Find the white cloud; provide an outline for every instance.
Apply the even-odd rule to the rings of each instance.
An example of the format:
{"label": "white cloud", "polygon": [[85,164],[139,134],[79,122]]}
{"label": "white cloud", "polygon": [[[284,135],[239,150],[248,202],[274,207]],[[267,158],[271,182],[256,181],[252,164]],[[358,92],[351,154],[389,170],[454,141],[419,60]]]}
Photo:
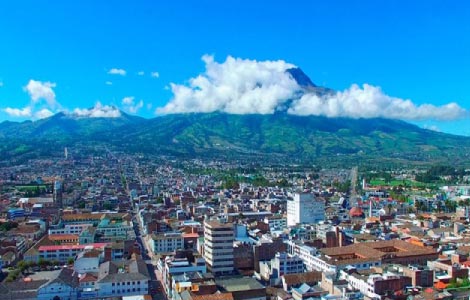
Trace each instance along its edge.
{"label": "white cloud", "polygon": [[140,71],[136,74],[140,76],[146,75],[145,74],[145,72],[144,71]]}
{"label": "white cloud", "polygon": [[127,105],[133,104],[134,100],[134,97],[128,96],[130,97],[124,97],[122,100],[122,104]]}
{"label": "white cloud", "polygon": [[171,90],[174,97],[163,107],[157,108],[155,112],[159,114],[198,112],[212,112],[217,111],[235,114],[271,114],[278,110],[287,110],[288,113],[296,115],[320,115],[330,117],[372,118],[377,117],[407,120],[453,120],[465,117],[469,112],[454,102],[439,106],[428,104],[417,105],[408,99],[403,99],[386,95],[381,88],[365,84],[361,87],[355,84],[341,92],[332,92],[319,96],[311,90],[303,90],[286,70],[295,66],[281,60],[275,61],[259,61],[229,57],[222,63],[215,62],[213,56],[206,55],[202,58],[205,64],[205,71],[198,76],[190,79],[186,85],[171,83]]}
{"label": "white cloud", "polygon": [[4,112],[13,117],[30,117],[32,116],[32,112],[31,107],[28,106],[24,108],[23,109],[7,107],[8,108],[3,109]]}
{"label": "white cloud", "polygon": [[171,83],[171,89],[174,96],[166,106],[157,109],[156,112],[161,114],[195,112],[208,112],[219,111],[236,114],[247,114],[251,113],[270,114],[286,101],[292,98],[300,88],[296,81],[284,71],[295,66],[281,60],[275,61],[264,61],[260,62],[253,60],[234,58],[229,55],[224,63],[216,63],[212,56],[205,55],[202,59],[205,63],[206,71],[202,74],[189,80],[189,86]]}
{"label": "white cloud", "polygon": [[55,107],[57,105],[55,91],[54,93],[53,88],[57,86],[55,83],[38,81],[31,79],[28,83],[24,88],[25,92],[26,90],[30,96],[33,103],[37,103],[41,100],[46,100],[47,104],[51,107]]}
{"label": "white cloud", "polygon": [[440,106],[429,104],[416,105],[412,101],[393,97],[384,94],[380,88],[366,84],[360,87],[354,83],[350,88],[342,92],[338,92],[320,97],[312,93],[308,93],[293,102],[288,111],[289,113],[297,115],[320,115],[330,117],[372,118],[379,117],[392,119],[415,120],[435,119],[436,120],[453,120],[465,117],[466,111],[455,103],[451,103]]}
{"label": "white cloud", "polygon": [[159,78],[160,75],[159,72],[153,71],[155,72],[151,72],[151,77],[155,78]]}
{"label": "white cloud", "polygon": [[75,108],[72,113],[80,117],[101,118],[114,118],[122,116],[120,112],[116,107],[107,105],[103,105],[99,102],[97,102],[93,108],[87,109]]}
{"label": "white cloud", "polygon": [[47,118],[53,115],[54,113],[48,109],[42,109],[39,111],[35,112],[34,116],[36,117],[34,118],[40,119]]}
{"label": "white cloud", "polygon": [[114,84],[110,81],[106,81],[105,84],[107,85],[111,85]]}
{"label": "white cloud", "polygon": [[108,71],[108,74],[117,75],[125,76],[126,75],[126,71],[123,69],[117,68],[113,68]]}
{"label": "white cloud", "polygon": [[134,114],[138,112],[144,105],[143,99],[136,103],[134,101],[134,97],[124,97],[121,102],[122,102],[123,105],[125,110],[129,112]]}
{"label": "white cloud", "polygon": [[441,131],[439,127],[435,125],[430,125],[426,124],[422,126],[424,127],[422,128],[438,132],[442,132]]}

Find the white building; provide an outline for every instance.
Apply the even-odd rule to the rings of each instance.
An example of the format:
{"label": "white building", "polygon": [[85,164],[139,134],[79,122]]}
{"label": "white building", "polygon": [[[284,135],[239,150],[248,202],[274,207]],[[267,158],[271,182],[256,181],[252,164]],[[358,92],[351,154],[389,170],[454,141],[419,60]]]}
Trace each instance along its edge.
{"label": "white building", "polygon": [[78,235],[82,233],[83,231],[89,227],[92,227],[93,225],[92,223],[86,224],[87,223],[83,224],[65,224],[63,228],[53,228],[48,230],[48,234],[50,235],[61,234],[74,234]]}
{"label": "white building", "polygon": [[233,223],[222,223],[218,221],[204,221],[204,232],[205,236],[204,245],[204,257],[206,261],[208,270],[215,275],[232,273],[234,268],[233,257],[234,259],[233,250],[234,234]]}
{"label": "white building", "polygon": [[164,286],[167,295],[171,297],[173,296],[175,287],[172,280],[174,276],[175,276],[197,272],[204,274],[207,272],[206,263],[203,257],[195,257],[194,263],[189,262],[187,258],[181,258],[167,257],[164,262],[162,273],[162,282]]}
{"label": "white building", "polygon": [[67,262],[71,258],[75,258],[76,255],[83,251],[89,251],[94,249],[98,249],[102,251],[107,244],[108,243],[93,243],[95,244],[77,245],[63,245],[41,246],[38,249],[39,255],[39,259],[48,260],[52,261]]}
{"label": "white building", "polygon": [[148,285],[150,278],[145,262],[141,260],[129,260],[131,261],[117,262],[106,262],[100,265],[97,283],[98,295],[100,297],[112,297],[148,294]]}
{"label": "white building", "polygon": [[276,215],[276,216],[265,217],[264,222],[266,224],[268,224],[270,232],[283,230],[284,229],[287,227],[287,219],[284,217],[280,215]]}
{"label": "white building", "polygon": [[184,240],[183,236],[181,232],[165,232],[167,233],[156,234],[152,234],[150,244],[151,248],[154,253],[164,253],[173,252],[178,249],[184,249]]}
{"label": "white building", "polygon": [[324,201],[316,199],[313,194],[307,193],[295,193],[293,199],[287,201],[287,226],[295,226],[296,224],[311,223],[317,223],[325,220],[325,208]]}
{"label": "white building", "polygon": [[75,260],[74,265],[74,269],[77,273],[82,274],[89,272],[99,272],[100,261],[103,257],[103,253],[102,251],[94,250],[89,250],[91,251],[86,251],[80,252]]}
{"label": "white building", "polygon": [[37,292],[37,299],[41,300],[60,299],[67,299],[74,300],[78,299],[78,293],[79,289],[78,278],[72,273],[75,272],[71,269],[65,268],[55,274],[55,278],[53,278],[48,282],[40,287]]}
{"label": "white building", "polygon": [[305,265],[302,259],[300,259],[297,255],[293,255],[285,253],[286,252],[280,253],[278,252],[272,260],[268,261],[260,261],[260,274],[263,279],[267,281],[272,280],[270,284],[276,284],[281,276],[288,274],[303,273],[305,270]]}

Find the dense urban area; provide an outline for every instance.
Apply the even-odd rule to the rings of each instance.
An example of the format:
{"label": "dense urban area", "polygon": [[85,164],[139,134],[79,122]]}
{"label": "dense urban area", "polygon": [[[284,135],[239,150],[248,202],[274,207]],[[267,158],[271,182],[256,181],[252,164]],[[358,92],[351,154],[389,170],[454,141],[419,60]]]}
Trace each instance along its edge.
{"label": "dense urban area", "polygon": [[362,167],[343,169],[326,169],[319,165],[267,164],[259,162],[188,159],[119,153],[105,148],[92,154],[65,149],[60,157],[33,159],[17,165],[4,161],[0,170],[1,207],[0,232],[1,299],[126,299],[210,300],[391,299],[469,299],[470,239],[469,219],[470,197],[470,172],[464,168],[440,166],[405,169],[372,170]]}

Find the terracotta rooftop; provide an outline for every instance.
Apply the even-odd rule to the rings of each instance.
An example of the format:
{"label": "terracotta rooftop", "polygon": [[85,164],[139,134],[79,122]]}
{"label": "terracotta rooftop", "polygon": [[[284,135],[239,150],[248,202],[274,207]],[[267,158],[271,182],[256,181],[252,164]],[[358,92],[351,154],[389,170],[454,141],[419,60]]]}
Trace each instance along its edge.
{"label": "terracotta rooftop", "polygon": [[433,249],[416,245],[400,240],[392,240],[388,241],[383,241],[369,242],[354,244],[342,247],[324,248],[319,250],[333,262],[341,264],[364,261],[383,258],[388,254],[392,253],[397,257],[417,256],[433,254],[437,253]]}
{"label": "terracotta rooftop", "polygon": [[311,272],[300,273],[294,274],[287,274],[283,275],[284,280],[287,285],[295,285],[305,283],[309,284],[311,283],[315,283],[322,280],[322,272],[314,271]]}
{"label": "terracotta rooftop", "polygon": [[53,234],[48,236],[49,240],[53,241],[66,240],[64,239],[71,240],[78,239],[78,235],[72,234]]}
{"label": "terracotta rooftop", "polygon": [[194,300],[234,300],[232,293],[216,293],[218,294],[202,295],[193,295],[190,297]]}
{"label": "terracotta rooftop", "polygon": [[81,220],[100,220],[103,216],[103,214],[81,213],[83,214],[70,214],[64,215],[62,216],[62,220],[66,221]]}

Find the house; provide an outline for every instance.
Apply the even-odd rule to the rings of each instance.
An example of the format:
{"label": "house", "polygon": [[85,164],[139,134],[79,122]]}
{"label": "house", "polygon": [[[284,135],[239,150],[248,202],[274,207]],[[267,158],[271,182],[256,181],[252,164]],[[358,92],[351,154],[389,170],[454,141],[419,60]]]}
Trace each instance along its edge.
{"label": "house", "polygon": [[65,268],[58,272],[57,276],[39,288],[37,294],[37,299],[40,300],[61,299],[65,299],[74,300],[78,299],[78,287],[79,289],[78,275],[73,269]]}
{"label": "house", "polygon": [[150,278],[145,262],[141,260],[132,259],[128,261],[121,261],[117,262],[111,261],[105,262],[100,265],[98,276],[97,284],[99,291],[98,293],[99,297],[121,296],[140,295],[148,293],[148,286]]}

